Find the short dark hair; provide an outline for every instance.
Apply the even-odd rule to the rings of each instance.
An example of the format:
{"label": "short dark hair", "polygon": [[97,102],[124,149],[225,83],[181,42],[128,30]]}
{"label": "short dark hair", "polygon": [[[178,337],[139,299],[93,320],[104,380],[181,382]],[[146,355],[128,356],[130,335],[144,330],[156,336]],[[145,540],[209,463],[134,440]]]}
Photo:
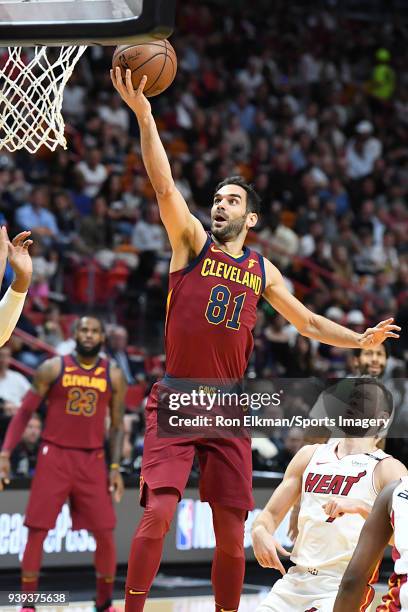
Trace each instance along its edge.
{"label": "short dark hair", "polygon": [[95,320],[99,323],[101,332],[102,334],[106,335],[105,325],[104,322],[99,316],[91,314],[87,314],[80,316],[76,321],[74,327],[75,334],[78,330],[80,326],[83,319],[87,318]]}
{"label": "short dark hair", "polygon": [[381,389],[385,398],[385,404],[383,407],[388,414],[391,415],[393,414],[393,405],[394,407],[393,397],[392,393],[376,378],[362,377],[354,380],[356,386],[358,385],[371,384],[375,385]]}
{"label": "short dark hair", "polygon": [[258,216],[260,213],[260,209],[261,199],[255,190],[252,184],[247,183],[242,176],[230,176],[221,181],[216,187],[215,193],[219,191],[223,187],[227,185],[238,185],[246,191],[247,197],[247,204],[246,208],[248,213],[251,212],[256,213]]}

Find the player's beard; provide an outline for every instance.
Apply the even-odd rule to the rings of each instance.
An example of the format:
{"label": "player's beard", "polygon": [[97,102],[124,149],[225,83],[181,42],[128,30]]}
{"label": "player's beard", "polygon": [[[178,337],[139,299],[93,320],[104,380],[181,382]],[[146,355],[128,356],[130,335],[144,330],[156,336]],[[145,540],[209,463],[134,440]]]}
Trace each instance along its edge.
{"label": "player's beard", "polygon": [[214,221],[212,221],[211,227],[211,231],[214,237],[221,242],[226,242],[230,240],[236,239],[241,233],[245,225],[247,215],[246,214],[237,219],[227,222],[224,227],[219,229],[214,228]]}
{"label": "player's beard", "polygon": [[76,350],[79,356],[88,357],[96,357],[99,353],[100,352],[103,345],[102,341],[96,345],[92,347],[85,347],[78,339],[76,342]]}

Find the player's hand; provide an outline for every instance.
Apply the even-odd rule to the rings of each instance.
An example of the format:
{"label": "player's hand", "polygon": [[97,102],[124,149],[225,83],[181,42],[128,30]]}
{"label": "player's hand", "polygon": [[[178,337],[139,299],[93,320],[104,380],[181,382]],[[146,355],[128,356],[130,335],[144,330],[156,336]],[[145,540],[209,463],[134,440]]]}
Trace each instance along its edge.
{"label": "player's hand", "polygon": [[110,74],[113,85],[127,105],[131,108],[136,115],[138,120],[140,120],[151,113],[151,107],[150,103],[143,92],[147,81],[147,76],[143,75],[137,90],[134,90],[132,82],[130,69],[126,70],[125,83],[123,80],[120,67],[116,67],[116,70],[111,69]]}
{"label": "player's hand", "polygon": [[394,318],[390,318],[379,323],[374,328],[368,328],[361,336],[359,342],[361,348],[374,348],[382,344],[388,338],[400,338],[399,334],[394,332],[402,331],[400,327],[393,324]]}
{"label": "player's hand", "polygon": [[329,502],[322,506],[328,517],[334,519],[342,516],[345,514],[361,514],[366,517],[369,513],[370,509],[368,505],[363,503],[358,500],[346,499],[337,499]]}
{"label": "player's hand", "polygon": [[118,503],[121,501],[124,491],[124,484],[123,479],[118,469],[114,469],[110,471],[109,478],[109,490],[112,494],[115,502]]}
{"label": "player's hand", "polygon": [[12,241],[8,241],[8,260],[16,276],[16,280],[23,282],[28,285],[31,279],[33,269],[32,262],[28,249],[32,245],[33,241],[29,239],[31,232],[29,231],[25,231],[18,234]]}
{"label": "player's hand", "polygon": [[271,568],[279,570],[283,576],[287,573],[279,558],[278,553],[284,556],[289,557],[291,553],[285,550],[267,530],[261,525],[252,530],[252,543],[255,556],[259,564],[264,568]]}
{"label": "player's hand", "polygon": [[9,238],[7,232],[6,226],[2,225],[0,229],[0,262],[4,263],[7,258],[8,254],[8,248]]}
{"label": "player's hand", "polygon": [[10,465],[10,461],[9,456],[2,453],[0,453],[0,491],[4,490],[4,485],[8,485],[10,482],[10,472],[11,470]]}

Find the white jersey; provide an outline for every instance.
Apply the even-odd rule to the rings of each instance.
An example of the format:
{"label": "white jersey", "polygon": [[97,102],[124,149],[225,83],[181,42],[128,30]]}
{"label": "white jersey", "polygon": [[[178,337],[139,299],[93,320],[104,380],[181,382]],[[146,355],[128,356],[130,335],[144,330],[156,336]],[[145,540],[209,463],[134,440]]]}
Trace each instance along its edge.
{"label": "white jersey", "polygon": [[391,520],[394,530],[394,537],[395,543],[393,553],[393,558],[395,562],[394,570],[397,575],[408,575],[408,531],[407,527],[408,521],[408,477],[404,477],[394,490],[392,500]]}
{"label": "white jersey", "polygon": [[335,452],[339,441],[330,442],[318,446],[309,463],[303,476],[300,509],[298,523],[299,533],[290,559],[299,566],[306,568],[310,571],[325,569],[343,574],[354,552],[365,519],[360,514],[346,514],[334,519],[329,518],[322,507],[333,499],[345,497],[363,502],[372,507],[377,495],[374,485],[373,473],[379,462],[389,456],[381,450],[376,450],[370,453],[351,454],[339,459]]}

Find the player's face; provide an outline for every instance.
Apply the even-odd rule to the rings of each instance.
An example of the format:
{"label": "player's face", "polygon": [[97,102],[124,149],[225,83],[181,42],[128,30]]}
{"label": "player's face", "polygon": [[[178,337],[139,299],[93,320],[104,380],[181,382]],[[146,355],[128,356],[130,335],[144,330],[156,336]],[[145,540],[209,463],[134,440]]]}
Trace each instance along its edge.
{"label": "player's face", "polygon": [[237,185],[226,185],[219,190],[215,195],[211,212],[211,230],[213,235],[219,240],[223,242],[237,238],[242,232],[246,231],[256,223],[256,213],[247,213],[247,194],[244,188]]}
{"label": "player's face", "polygon": [[376,377],[382,376],[384,372],[387,360],[385,346],[381,345],[376,348],[366,349],[362,350],[358,359],[359,369],[361,374]]}
{"label": "player's face", "polygon": [[41,423],[38,418],[32,418],[28,423],[25,430],[23,437],[26,442],[34,444],[39,440],[41,433]]}
{"label": "player's face", "polygon": [[76,349],[79,355],[86,357],[90,357],[98,355],[104,342],[104,334],[100,323],[98,320],[91,317],[83,317],[78,325],[75,336],[76,344]]}

